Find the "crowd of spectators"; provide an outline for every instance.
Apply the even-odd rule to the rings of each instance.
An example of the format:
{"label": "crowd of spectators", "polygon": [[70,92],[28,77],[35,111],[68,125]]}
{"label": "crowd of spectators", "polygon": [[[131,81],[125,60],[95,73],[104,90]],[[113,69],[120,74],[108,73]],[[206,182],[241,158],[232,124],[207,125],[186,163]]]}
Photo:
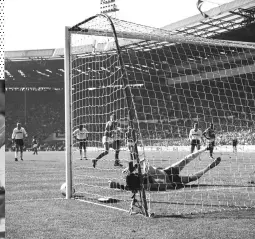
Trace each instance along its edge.
{"label": "crowd of spectators", "polygon": [[238,141],[238,144],[243,145],[255,145],[255,129],[251,129],[236,131],[228,132],[223,132],[218,135],[218,143],[221,145],[227,145],[232,144],[233,139],[235,139],[235,137]]}
{"label": "crowd of spectators", "polygon": [[[140,140],[142,140],[144,145],[165,146],[186,146],[190,144],[188,137],[190,129],[194,126],[193,125],[185,126],[178,126],[178,122],[168,124],[164,123],[165,124],[157,123],[145,124],[141,124],[144,128],[141,128],[141,136]],[[231,129],[229,131],[225,129],[226,125],[215,125],[216,135],[216,145],[232,145],[233,138],[238,140],[238,144],[243,145],[255,145],[255,125],[252,127],[244,127],[240,126],[239,121],[237,121],[230,127]],[[202,125],[207,125],[204,121]],[[202,132],[206,128],[201,128]]]}
{"label": "crowd of spectators", "polygon": [[47,149],[56,150],[63,147],[63,142],[45,142],[45,141],[49,135],[55,132],[64,132],[64,96],[63,92],[47,91],[26,91],[28,92],[22,91],[6,91],[6,102],[8,110],[6,114],[6,144],[7,148],[11,146],[11,136],[13,128],[16,127],[16,122],[21,122],[23,127],[25,128],[28,134],[28,138],[26,141],[26,146],[30,147],[32,141],[32,137],[36,136],[41,145],[41,149]]}
{"label": "crowd of spectators", "polygon": [[[27,147],[30,147],[33,136],[37,136],[41,150],[55,151],[56,150],[64,150],[64,141],[58,140],[60,141],[47,142],[47,137],[53,133],[64,133],[64,92],[51,90],[43,91],[25,91],[15,90],[15,91],[6,91],[6,102],[8,110],[6,114],[6,144],[8,149],[12,146],[11,139],[12,130],[16,125],[17,122],[21,122],[23,127],[27,130],[29,136],[26,143]],[[189,145],[188,135],[190,130],[193,126],[194,121],[190,119],[179,119],[168,121],[166,119],[160,120],[162,116],[156,115],[152,115],[151,119],[159,119],[154,121],[139,120],[140,135],[144,145],[157,146],[178,146]],[[234,138],[238,139],[239,144],[244,145],[255,145],[255,133],[254,124],[249,121],[252,124],[242,126],[243,122],[239,120],[234,120],[226,118],[225,123],[219,122],[215,124],[217,135],[216,143],[219,145],[231,145]],[[203,130],[209,126],[210,121],[205,118],[199,122],[201,130]],[[100,141],[100,134],[97,133],[97,141]],[[97,132],[99,130],[94,128],[93,132]]]}

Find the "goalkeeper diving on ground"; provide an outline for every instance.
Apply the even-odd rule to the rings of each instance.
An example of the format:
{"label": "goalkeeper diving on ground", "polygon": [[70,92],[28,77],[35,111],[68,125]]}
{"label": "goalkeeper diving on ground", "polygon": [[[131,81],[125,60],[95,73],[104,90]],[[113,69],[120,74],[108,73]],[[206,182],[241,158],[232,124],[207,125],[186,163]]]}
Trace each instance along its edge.
{"label": "goalkeeper diving on ground", "polygon": [[[210,170],[217,166],[221,162],[221,158],[219,157],[203,169],[191,175],[179,175],[186,165],[206,151],[211,149],[208,147],[206,147],[188,155],[182,159],[168,167],[164,168],[149,166],[145,159],[140,161],[140,165],[142,173],[142,183],[145,189],[154,191],[157,190],[176,189],[174,188],[182,187],[189,183],[197,180]],[[117,188],[125,190],[130,190],[129,185],[120,184],[119,182],[111,181],[109,183],[110,188]],[[133,172],[130,172],[130,167],[123,170],[123,173],[130,174],[134,174],[138,167],[137,163],[134,166]]]}

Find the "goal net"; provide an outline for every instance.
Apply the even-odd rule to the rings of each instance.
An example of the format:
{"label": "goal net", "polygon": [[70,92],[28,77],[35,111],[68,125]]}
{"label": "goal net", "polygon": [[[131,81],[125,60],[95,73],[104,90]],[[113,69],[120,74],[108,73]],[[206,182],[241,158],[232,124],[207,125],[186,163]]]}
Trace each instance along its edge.
{"label": "goal net", "polygon": [[[158,215],[182,214],[232,209],[251,208],[255,206],[254,162],[255,142],[255,64],[255,45],[251,43],[227,41],[194,37],[189,37],[163,30],[140,25],[116,19],[100,14],[84,21],[71,28],[68,28],[66,42],[66,90],[67,170],[68,185],[75,188],[75,193],[72,197],[129,212],[131,205],[134,212],[147,210]],[[222,157],[220,164],[209,170],[200,178],[187,184],[165,190],[161,188],[151,190],[147,187],[145,191],[134,194],[129,190],[110,187],[110,182],[126,183],[126,175],[121,172],[131,162],[130,151],[125,140],[125,133],[129,125],[137,132],[136,146],[138,155],[134,163],[144,160],[147,166],[156,167],[163,169],[174,164],[190,154],[189,133],[196,121],[202,132],[213,122],[216,134],[215,148],[213,154],[214,158]],[[106,123],[114,112],[121,130],[118,136],[121,143],[119,158],[124,168],[114,167],[115,151],[110,149],[108,154],[98,161],[95,169],[91,161],[104,151],[102,140]],[[180,177],[194,175],[204,169],[214,161],[209,156],[209,152],[205,151],[186,165],[180,172]],[[78,143],[71,134],[82,123],[89,132],[89,138],[87,142],[87,156],[89,160],[80,160]],[[237,151],[231,146],[234,138],[238,140]]]}

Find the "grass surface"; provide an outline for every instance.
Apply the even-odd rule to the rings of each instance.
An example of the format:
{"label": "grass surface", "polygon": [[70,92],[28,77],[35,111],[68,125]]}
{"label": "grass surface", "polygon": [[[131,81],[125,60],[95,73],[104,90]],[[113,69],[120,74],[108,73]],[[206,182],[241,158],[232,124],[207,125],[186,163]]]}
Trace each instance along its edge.
{"label": "grass surface", "polygon": [[[75,238],[122,238],[198,238],[255,238],[255,209],[226,211],[202,214],[173,216],[168,213],[154,218],[148,218],[138,215],[130,215],[126,212],[112,209],[76,200],[64,200],[59,191],[61,185],[65,180],[65,165],[63,152],[40,152],[37,157],[28,152],[24,156],[24,161],[14,162],[13,153],[6,153],[6,238],[16,239],[43,238]],[[219,168],[201,180],[201,184],[211,185],[230,184],[234,186],[243,186],[247,183],[247,179],[237,180],[252,169],[242,168],[239,162],[228,155],[223,158],[223,163]],[[106,160],[98,162],[98,169],[93,171],[93,175],[98,173],[97,177],[105,177],[105,170],[112,167],[105,166],[112,163],[110,154]],[[76,161],[75,166],[77,171],[86,172],[91,171],[91,161]],[[188,171],[192,172],[195,167],[201,167],[208,163],[201,160],[189,165]],[[151,164],[164,164],[156,153],[150,155]],[[242,154],[242,161],[251,163],[251,154]],[[211,180],[221,173],[225,172],[227,176],[222,178],[215,182]],[[171,151],[170,159],[165,162],[166,166],[176,156]],[[229,194],[224,189],[225,196],[235,196],[231,190]],[[113,169],[113,176],[120,173],[118,169]],[[254,195],[254,187],[250,193],[245,194],[250,197]],[[168,205],[160,207],[169,209]],[[248,199],[254,203],[253,198]],[[236,175],[231,174],[231,169]],[[193,201],[188,198],[187,202]],[[124,192],[115,192],[119,194]]]}

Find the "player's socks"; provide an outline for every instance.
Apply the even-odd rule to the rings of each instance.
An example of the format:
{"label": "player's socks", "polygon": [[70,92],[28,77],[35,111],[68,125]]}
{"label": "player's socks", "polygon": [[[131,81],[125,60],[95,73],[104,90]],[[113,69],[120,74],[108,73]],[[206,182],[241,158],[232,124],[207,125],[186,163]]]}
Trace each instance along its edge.
{"label": "player's socks", "polygon": [[117,189],[115,188],[125,190],[125,186],[118,183],[119,182],[109,181],[109,187],[112,188]]}
{"label": "player's socks", "polygon": [[120,162],[119,160],[115,160],[114,166],[117,166],[122,167],[123,166]]}
{"label": "player's socks", "polygon": [[98,160],[97,159],[93,159],[92,162],[94,168],[95,168]]}

